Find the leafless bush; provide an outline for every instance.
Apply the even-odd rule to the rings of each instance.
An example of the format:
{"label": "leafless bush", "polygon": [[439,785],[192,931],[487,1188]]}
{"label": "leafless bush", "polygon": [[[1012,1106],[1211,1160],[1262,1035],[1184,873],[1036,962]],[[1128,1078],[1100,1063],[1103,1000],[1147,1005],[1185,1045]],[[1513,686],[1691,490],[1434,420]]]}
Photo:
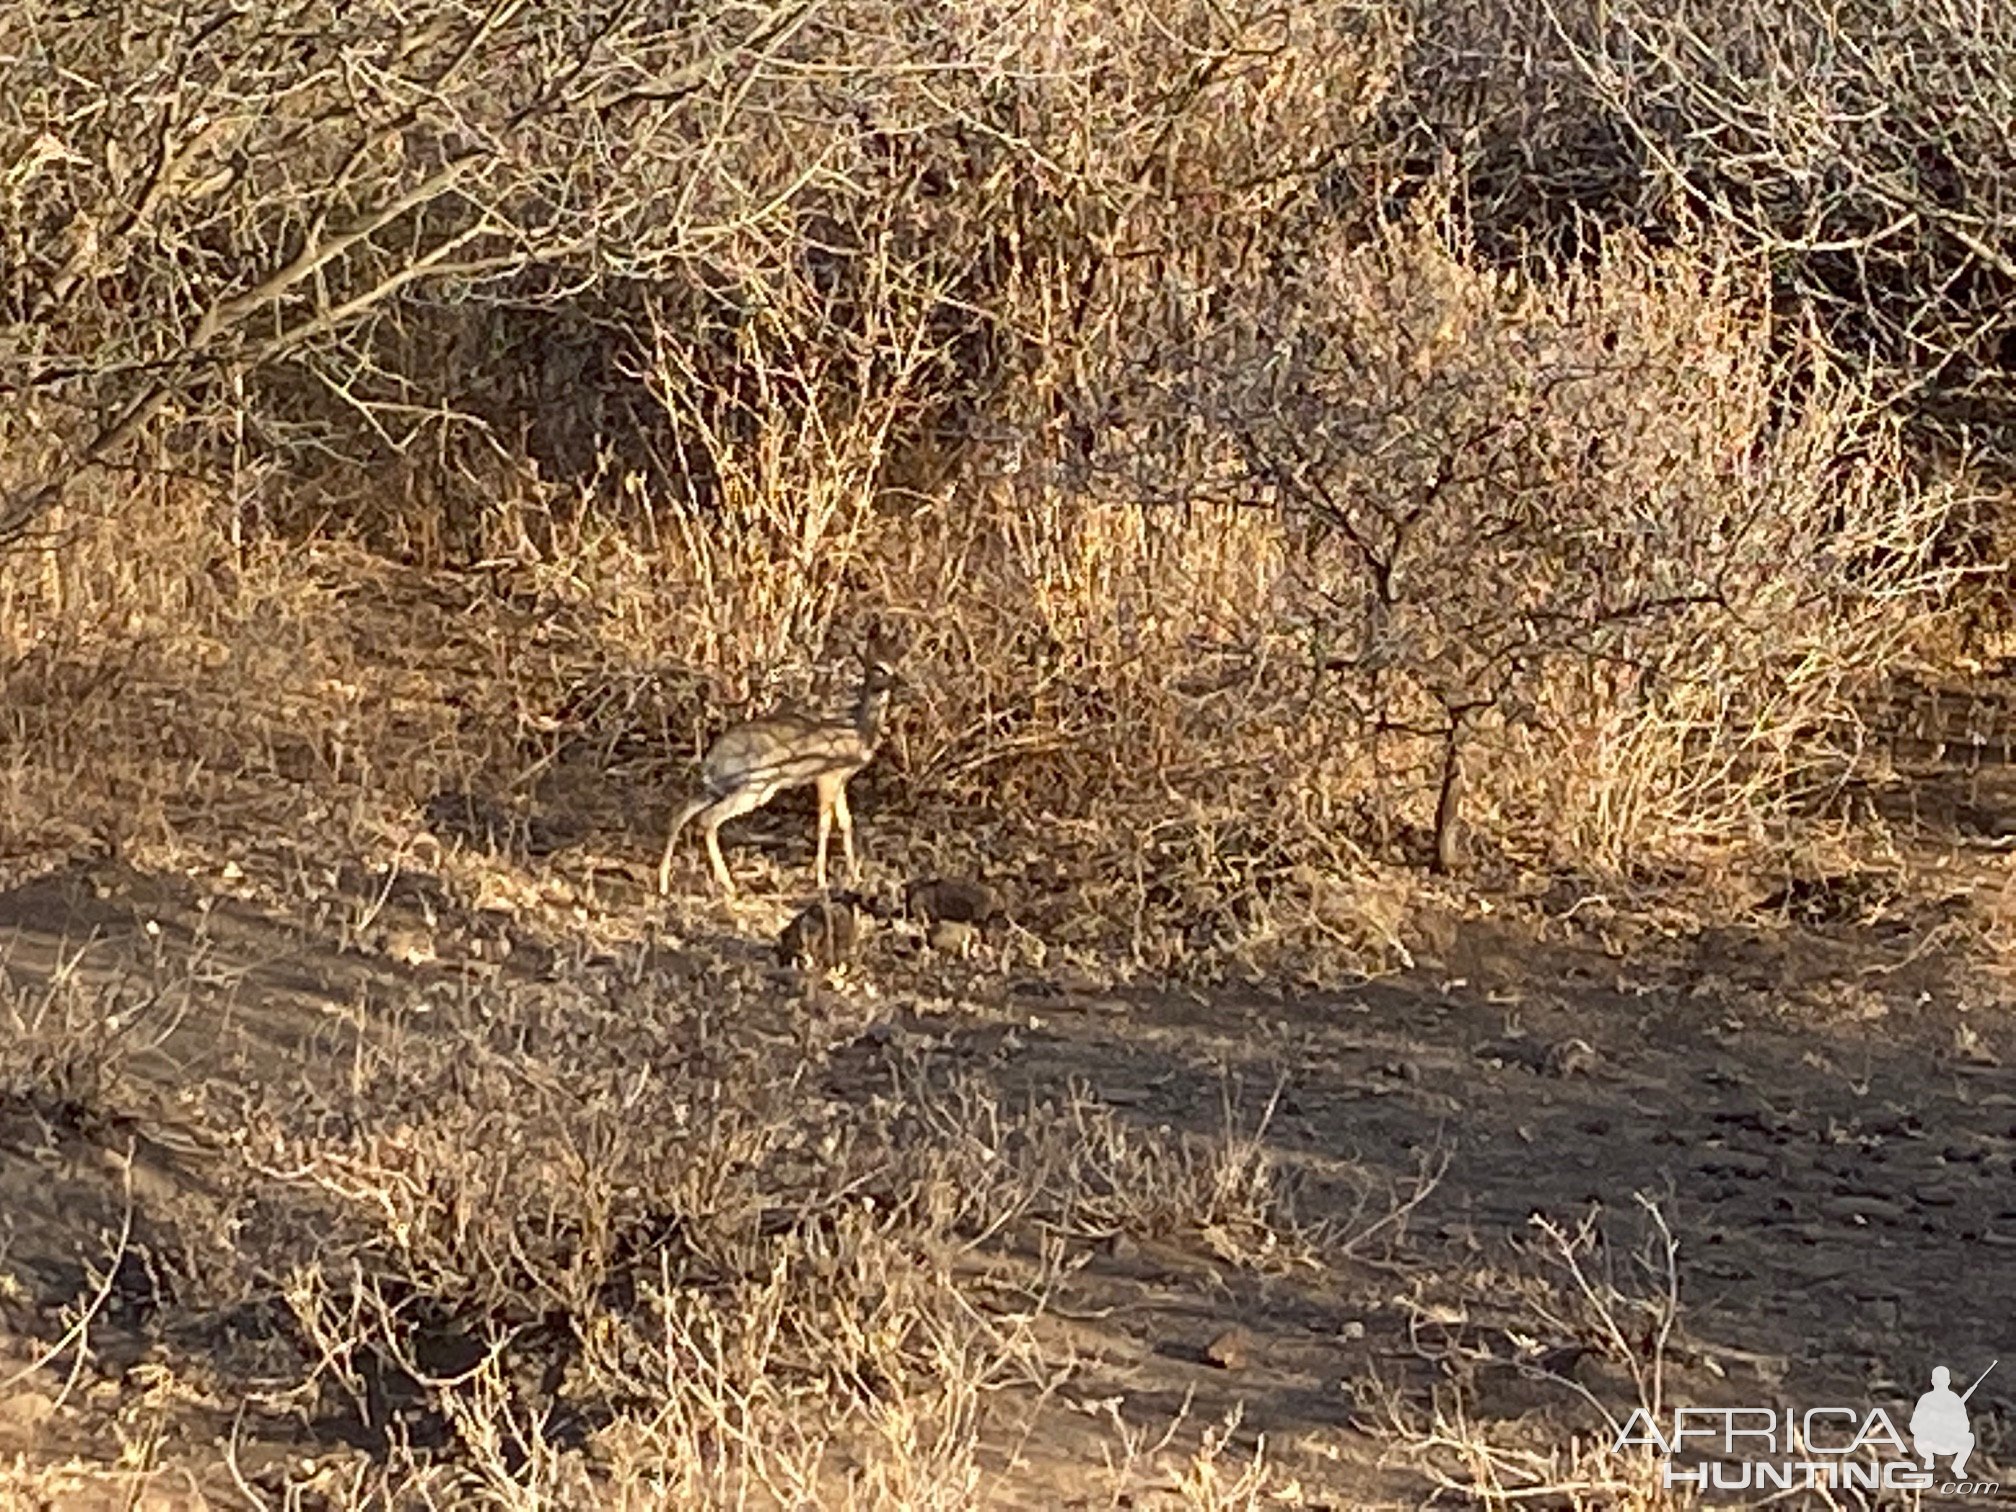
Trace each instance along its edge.
{"label": "leafless bush", "polygon": [[1772,351],[1760,269],[1707,251],[1655,255],[1614,241],[1590,267],[1553,276],[1491,271],[1445,249],[1432,232],[1394,228],[1368,244],[1322,245],[1293,276],[1244,289],[1201,277],[1173,298],[1162,340],[1121,383],[1101,462],[1172,508],[1248,508],[1278,520],[1273,637],[1305,681],[1301,718],[1356,745],[1401,754],[1389,791],[1431,787],[1437,862],[1453,865],[1466,758],[1474,741],[1522,743],[1521,771],[1569,773],[1578,752],[1598,750],[1632,794],[1549,792],[1531,807],[1503,788],[1493,798],[1535,820],[1618,826],[1574,836],[1574,851],[1621,856],[1640,835],[1675,832],[1663,790],[1684,786],[1688,816],[1705,830],[1736,824],[1763,792],[1786,793],[1841,759],[1829,736],[1848,720],[1856,684],[1873,677],[1951,581],[1931,560],[1949,496],[1912,488],[1892,431],[1859,385],[1810,348],[1792,365]]}
{"label": "leafless bush", "polygon": [[1196,157],[1207,177],[1276,196],[1329,150],[1323,128],[1358,111],[1377,64],[1327,81],[1336,108],[1308,115],[1275,88],[1290,65],[1324,97],[1318,68],[1370,54],[1348,9],[1265,8],[1233,18],[1209,7],[1044,12],[828,7],[472,11],[454,4],[330,8],[310,0],[274,12],[196,7],[170,27],[52,9],[19,18],[0,151],[11,212],[9,386],[21,399],[6,529],[18,536],[86,469],[119,461],[147,433],[180,464],[204,438],[233,458],[416,459],[423,487],[475,437],[492,476],[521,438],[496,427],[570,409],[592,455],[636,410],[594,414],[598,400],[622,400],[617,371],[647,293],[677,306],[692,372],[725,390],[734,372],[693,355],[731,357],[743,318],[766,310],[778,286],[817,282],[830,336],[875,313],[847,273],[872,225],[942,338],[967,336],[965,364],[976,379],[993,297],[1048,259],[1069,270],[1045,294],[1094,278],[1139,228],[1125,213],[1136,203],[1170,204],[1192,173],[1183,162],[1229,119],[1251,123]]}
{"label": "leafless bush", "polygon": [[2005,186],[2015,166],[2004,124],[2016,77],[2016,35],[2006,14],[1970,1],[1902,10],[1878,3],[1591,5],[1574,0],[1491,0],[1488,4],[1423,11],[1387,118],[1417,177],[1445,170],[1460,178],[1464,214],[1501,258],[1537,244],[1557,252],[1587,250],[1618,228],[1683,239],[1704,226],[1773,263],[1780,303],[1825,334],[1841,360],[1861,364],[1913,415],[2006,462],[1998,427],[2008,405],[2009,230]]}
{"label": "leafless bush", "polygon": [[197,964],[172,968],[157,925],[141,934],[139,947],[126,961],[107,967],[89,936],[61,946],[52,961],[0,968],[0,1112],[24,1113],[44,1125],[107,1133],[134,1111],[142,1063],[175,1033],[187,1008],[191,975],[201,971],[202,940],[197,941]]}
{"label": "leafless bush", "polygon": [[1948,404],[1999,403],[2012,276],[2004,187],[2016,165],[2003,124],[2016,82],[2016,28],[1995,8],[1963,3],[1898,11],[1885,6],[1792,4],[1761,12],[1709,7],[1626,8],[1573,53],[1594,89],[1675,194],[1787,263],[1799,293],[1827,316],[1847,349],[1867,346]]}
{"label": "leafless bush", "polygon": [[[524,1504],[622,1505],[646,1493],[717,1504],[961,1505],[975,1486],[977,1433],[985,1399],[1005,1383],[1043,1390],[1048,1370],[1021,1321],[977,1309],[953,1272],[960,1255],[1002,1216],[969,1212],[973,1228],[952,1228],[943,1144],[895,1136],[884,1112],[825,1099],[765,1057],[746,1057],[676,1012],[629,1024],[567,995],[490,997],[464,1019],[360,1044],[344,1079],[317,1074],[293,1097],[273,1088],[249,1118],[242,1148],[241,1285],[285,1303],[292,1362],[270,1355],[262,1409],[343,1415],[384,1448],[384,1483]],[[1015,1206],[1012,1173],[1003,1172],[982,1197]]]}

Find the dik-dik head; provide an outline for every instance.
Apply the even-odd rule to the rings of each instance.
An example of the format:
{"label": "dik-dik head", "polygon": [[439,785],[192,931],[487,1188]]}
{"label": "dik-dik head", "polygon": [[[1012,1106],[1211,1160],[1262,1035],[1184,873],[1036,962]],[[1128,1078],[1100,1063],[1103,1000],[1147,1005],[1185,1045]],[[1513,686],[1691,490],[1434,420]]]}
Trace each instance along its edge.
{"label": "dik-dik head", "polygon": [[864,668],[871,679],[886,681],[891,687],[901,683],[900,664],[907,647],[899,634],[878,619],[870,622],[861,652]]}
{"label": "dik-dik head", "polygon": [[876,620],[871,624],[860,653],[864,668],[861,692],[863,714],[873,710],[873,722],[879,726],[881,714],[891,694],[906,684],[898,666],[906,648],[899,636]]}

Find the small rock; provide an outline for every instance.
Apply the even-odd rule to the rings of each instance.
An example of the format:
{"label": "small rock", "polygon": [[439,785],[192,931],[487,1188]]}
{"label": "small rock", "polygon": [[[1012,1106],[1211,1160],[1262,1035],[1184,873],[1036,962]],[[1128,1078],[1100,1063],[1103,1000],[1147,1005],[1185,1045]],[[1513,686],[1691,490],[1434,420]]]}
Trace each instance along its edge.
{"label": "small rock", "polygon": [[40,1428],[56,1414],[58,1405],[54,1398],[40,1391],[24,1388],[10,1392],[7,1402],[9,1414],[14,1423],[31,1432]]}
{"label": "small rock", "polygon": [[1244,1369],[1250,1361],[1253,1351],[1253,1339],[1244,1329],[1235,1325],[1221,1331],[1205,1345],[1202,1354],[1205,1361],[1217,1368],[1230,1371]]}
{"label": "small rock", "polygon": [[1153,1094],[1149,1088],[1124,1084],[1101,1085],[1095,1090],[1098,1100],[1110,1106],[1119,1107],[1141,1107],[1151,1101]]}
{"label": "small rock", "polygon": [[940,919],[931,924],[927,938],[931,948],[940,953],[964,956],[969,954],[978,936],[978,931],[972,923],[947,919]]}
{"label": "small rock", "polygon": [[1590,1345],[1578,1343],[1570,1343],[1543,1351],[1534,1362],[1539,1369],[1549,1374],[1563,1378],[1580,1379],[1582,1373],[1579,1368],[1592,1353]]}
{"label": "small rock", "polygon": [[393,927],[386,930],[382,942],[383,954],[395,961],[410,967],[416,967],[434,962],[437,958],[436,947],[431,933],[418,927]]}
{"label": "small rock", "polygon": [[828,971],[844,966],[853,958],[862,932],[858,913],[851,903],[837,899],[820,899],[793,918],[780,935],[777,945],[777,958],[782,966]]}
{"label": "small rock", "polygon": [[1771,1157],[1747,1151],[1729,1149],[1715,1151],[1701,1161],[1700,1170],[1705,1174],[1713,1176],[1733,1176],[1749,1179],[1757,1179],[1770,1175],[1775,1167]]}
{"label": "small rock", "polygon": [[1067,991],[1065,987],[1049,980],[1032,978],[1019,978],[1008,983],[1007,992],[1012,996],[1049,1000],[1065,996]]}
{"label": "small rock", "polygon": [[1560,1078],[1589,1074],[1597,1063],[1597,1054],[1594,1048],[1584,1040],[1572,1037],[1550,1045],[1546,1051],[1543,1068],[1548,1075]]}
{"label": "small rock", "polygon": [[986,883],[967,879],[931,878],[914,882],[905,891],[905,907],[911,917],[927,925],[945,922],[984,926],[1006,919],[1006,912],[999,893]]}
{"label": "small rock", "polygon": [[1848,1195],[1826,1198],[1821,1205],[1822,1212],[1831,1217],[1853,1221],[1876,1221],[1895,1222],[1903,1217],[1902,1205],[1885,1198],[1862,1195]]}
{"label": "small rock", "polygon": [[1995,1068],[2000,1066],[2001,1060],[1992,1048],[1976,1033],[1970,1029],[1957,1036],[1956,1050],[1962,1065],[1973,1068]]}
{"label": "small rock", "polygon": [[1917,1140],[1925,1137],[1921,1120],[1914,1114],[1886,1116],[1870,1120],[1865,1125],[1867,1132],[1886,1138]]}

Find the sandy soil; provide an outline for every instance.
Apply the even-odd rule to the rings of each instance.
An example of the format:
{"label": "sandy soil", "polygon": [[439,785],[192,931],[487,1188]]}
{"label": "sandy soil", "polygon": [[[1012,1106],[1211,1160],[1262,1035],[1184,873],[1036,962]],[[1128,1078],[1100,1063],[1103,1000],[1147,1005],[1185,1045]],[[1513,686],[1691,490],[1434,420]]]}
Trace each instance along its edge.
{"label": "sandy soil", "polygon": [[[472,984],[544,997],[564,1016],[572,985],[645,996],[739,982],[736,1017],[719,1032],[814,1068],[803,1097],[856,1105],[934,1076],[959,1076],[1039,1118],[1096,1106],[1146,1135],[1252,1142],[1286,1185],[1300,1228],[1267,1233],[1172,1222],[1167,1233],[1007,1230],[961,1262],[979,1305],[1012,1312],[1046,1242],[1072,1257],[1035,1325],[1049,1358],[1070,1362],[1048,1394],[1004,1389],[980,1500],[1001,1506],[1150,1506],[1174,1488],[1148,1451],[1124,1495],[1085,1468],[1109,1462],[1124,1424],[1175,1453],[1228,1420],[1242,1453],[1264,1441],[1276,1505],[1419,1504],[1435,1490],[1421,1427],[1440,1408],[1497,1441],[1548,1453],[1638,1400],[1626,1362],[1592,1344],[1536,1218],[1601,1230],[1591,1261],[1627,1291],[1658,1291],[1632,1245],[1658,1237],[1639,1198],[1652,1199],[1676,1239],[1680,1314],[1660,1389],[1693,1401],[1874,1401],[1903,1415],[1935,1362],[1966,1378],[2003,1359],[1974,1400],[1979,1474],[1997,1475],[2016,1448],[2016,987],[1967,922],[2007,900],[2011,853],[1957,818],[2016,798],[1973,776],[1964,800],[1917,793],[1924,843],[1903,883],[1807,881],[1745,919],[1707,931],[1656,927],[1567,884],[1501,916],[1447,920],[1410,971],[1296,988],[1124,983],[1011,948],[948,959],[891,926],[843,981],[809,984],[770,964],[766,940],[797,898],[776,892],[737,907],[687,897],[665,912],[642,891],[643,863],[576,882],[579,939],[523,927],[509,908],[461,909],[422,867],[400,878],[336,877],[349,911],[278,906],[251,859],[238,879],[159,879],[100,858],[26,878],[0,897],[0,949],[20,1014],[86,986],[143,1028],[118,1089],[91,1086],[87,1060],[0,1091],[0,1449],[17,1501],[69,1506],[241,1504],[285,1484],[333,1497],[362,1448],[313,1415],[239,1414],[257,1383],[232,1363],[247,1323],[177,1302],[172,1255],[193,1242],[176,1211],[220,1177],[228,1101],[354,1056],[388,1025],[410,1034],[453,1018]],[[96,1295],[89,1352],[79,1357],[64,1309]],[[109,1278],[97,1270],[123,1228],[132,1240]]]}

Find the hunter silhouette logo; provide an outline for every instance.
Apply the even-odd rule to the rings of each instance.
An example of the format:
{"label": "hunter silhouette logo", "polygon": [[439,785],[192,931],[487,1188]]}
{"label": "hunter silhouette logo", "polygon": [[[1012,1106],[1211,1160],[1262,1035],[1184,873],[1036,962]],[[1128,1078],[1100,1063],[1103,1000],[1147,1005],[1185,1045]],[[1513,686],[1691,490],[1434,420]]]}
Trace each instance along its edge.
{"label": "hunter silhouette logo", "polygon": [[1932,1389],[1920,1397],[1910,1420],[1913,1448],[1923,1458],[1927,1471],[1931,1470],[1936,1457],[1952,1456],[1952,1475],[1956,1481],[1964,1479],[1966,1463],[1975,1444],[1965,1403],[2000,1361],[1992,1362],[1965,1392],[1957,1395],[1950,1388],[1950,1371],[1943,1365],[1932,1371]]}

